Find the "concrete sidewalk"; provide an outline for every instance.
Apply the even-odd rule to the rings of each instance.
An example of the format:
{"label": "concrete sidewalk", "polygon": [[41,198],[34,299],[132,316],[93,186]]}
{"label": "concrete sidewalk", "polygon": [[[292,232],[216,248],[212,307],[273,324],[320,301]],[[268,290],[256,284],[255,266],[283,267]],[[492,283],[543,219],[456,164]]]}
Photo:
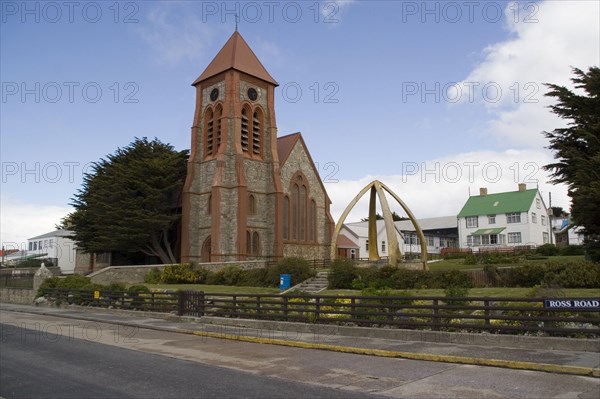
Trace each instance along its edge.
{"label": "concrete sidewalk", "polygon": [[2,303],[0,310],[115,324],[223,339],[352,353],[419,360],[509,368],[570,374],[600,378],[600,353],[597,340],[538,337],[502,336],[491,334],[462,334],[424,331],[398,330],[390,331],[387,335],[396,339],[381,338],[387,334],[382,329],[265,321],[207,317],[200,318],[182,317],[166,314],[69,306],[61,308],[8,304]]}

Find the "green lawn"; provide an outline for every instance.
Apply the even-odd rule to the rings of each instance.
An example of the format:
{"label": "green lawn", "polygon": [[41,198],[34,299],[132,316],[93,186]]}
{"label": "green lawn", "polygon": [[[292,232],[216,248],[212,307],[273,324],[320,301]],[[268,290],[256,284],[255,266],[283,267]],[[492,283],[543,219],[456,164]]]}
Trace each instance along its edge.
{"label": "green lawn", "polygon": [[[532,289],[530,288],[513,288],[493,287],[491,288],[474,288],[470,289],[468,295],[474,297],[482,296],[495,297],[527,297]],[[583,297],[600,298],[600,289],[563,289],[562,291],[565,297]],[[393,290],[390,292],[409,292],[415,296],[444,296],[444,289],[414,289],[412,290]],[[360,295],[361,292],[357,290],[327,290],[322,292],[322,294],[331,295]]]}
{"label": "green lawn", "polygon": [[237,293],[250,294],[271,294],[280,292],[279,288],[253,287],[243,287],[233,286],[215,285],[193,284],[144,284],[151,290],[188,290],[203,291],[207,293],[216,293],[233,294]]}
{"label": "green lawn", "polygon": [[[443,260],[427,264],[430,270],[457,270],[478,269],[482,269],[483,265],[479,264],[471,265],[464,265],[464,259],[453,259],[449,260]],[[494,265],[500,267],[515,267],[522,266],[525,264],[543,264],[552,261],[563,261],[584,260],[584,255],[575,255],[573,256],[555,256],[547,257],[547,259],[532,259],[523,261],[518,263],[500,264]]]}

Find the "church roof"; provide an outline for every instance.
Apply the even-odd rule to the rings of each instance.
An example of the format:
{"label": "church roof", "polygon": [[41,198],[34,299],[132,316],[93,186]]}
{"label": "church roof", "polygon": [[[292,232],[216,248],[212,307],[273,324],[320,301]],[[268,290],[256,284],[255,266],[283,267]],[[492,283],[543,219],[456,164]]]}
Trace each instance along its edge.
{"label": "church roof", "polygon": [[277,138],[277,148],[279,161],[280,165],[283,165],[289,156],[297,141],[300,139],[301,135],[300,133],[294,133],[288,135]]}
{"label": "church roof", "polygon": [[193,86],[204,80],[230,69],[234,69],[278,86],[277,83],[268,72],[240,34],[236,30],[201,75],[194,81]]}

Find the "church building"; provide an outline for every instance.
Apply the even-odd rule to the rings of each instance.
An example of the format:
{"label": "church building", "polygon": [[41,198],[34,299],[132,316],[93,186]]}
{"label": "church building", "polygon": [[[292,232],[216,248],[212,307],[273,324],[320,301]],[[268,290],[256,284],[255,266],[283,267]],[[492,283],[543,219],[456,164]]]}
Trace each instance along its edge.
{"label": "church building", "polygon": [[276,83],[240,34],[236,30],[193,85],[196,90],[196,105],[192,128],[191,148],[186,181],[183,192],[181,262],[214,262],[262,259],[273,260],[294,256],[309,259],[325,259],[329,257],[331,237],[334,225],[330,212],[330,200],[301,134],[297,133],[278,137],[274,106]]}

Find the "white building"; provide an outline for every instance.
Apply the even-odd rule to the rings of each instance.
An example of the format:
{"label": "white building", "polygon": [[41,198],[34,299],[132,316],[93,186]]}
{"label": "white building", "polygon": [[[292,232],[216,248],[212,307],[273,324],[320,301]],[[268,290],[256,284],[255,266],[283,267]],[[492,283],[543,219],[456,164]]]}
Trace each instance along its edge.
{"label": "white building", "polygon": [[524,246],[538,246],[550,242],[551,226],[550,226],[547,207],[537,189],[527,189],[525,184],[518,184],[518,191],[492,194],[488,194],[486,187],[480,190],[480,195],[469,198],[458,215],[458,228],[461,247],[470,247],[477,252],[480,248],[497,247]]}
{"label": "white building", "polygon": [[29,258],[48,259],[52,260],[53,265],[60,267],[61,274],[73,274],[75,268],[76,258],[76,244],[70,237],[73,233],[72,231],[59,229],[52,232],[41,235],[28,239],[27,256]]}
{"label": "white building", "polygon": [[[458,239],[457,220],[456,216],[434,217],[433,218],[419,219],[418,223],[427,241],[427,252],[431,254],[439,254],[443,247],[458,247]],[[394,222],[395,230],[401,253],[404,255],[409,254],[420,254],[421,250],[420,241],[417,236],[415,228],[410,220]],[[367,258],[369,251],[369,245],[373,245],[368,238],[368,222],[357,222],[344,224],[340,233],[359,246],[358,252],[361,258]],[[377,220],[377,245],[380,256],[385,257],[389,256],[389,247],[387,241],[387,235],[384,220]]]}
{"label": "white building", "polygon": [[573,224],[568,217],[562,217],[558,218],[552,218],[552,228],[554,235],[554,243],[559,246],[572,245],[582,245],[584,241],[584,235],[582,232],[582,228]]}

